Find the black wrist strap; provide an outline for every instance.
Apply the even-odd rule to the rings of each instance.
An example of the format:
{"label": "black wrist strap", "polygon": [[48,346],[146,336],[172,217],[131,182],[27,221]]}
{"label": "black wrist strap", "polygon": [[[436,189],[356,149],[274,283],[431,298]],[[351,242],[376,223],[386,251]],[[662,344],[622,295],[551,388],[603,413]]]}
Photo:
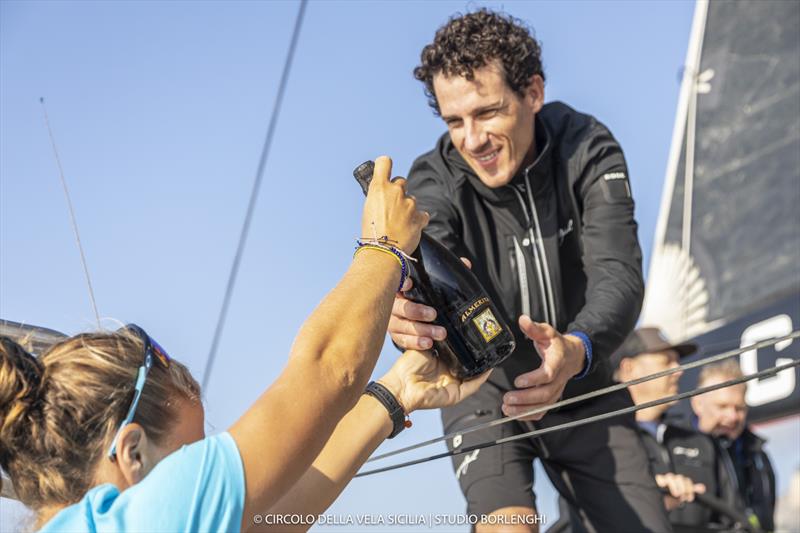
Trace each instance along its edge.
{"label": "black wrist strap", "polygon": [[384,386],[378,382],[372,381],[366,386],[365,393],[377,399],[387,410],[393,425],[393,429],[388,438],[393,438],[398,434],[406,427],[405,422],[405,413],[402,406],[391,392]]}

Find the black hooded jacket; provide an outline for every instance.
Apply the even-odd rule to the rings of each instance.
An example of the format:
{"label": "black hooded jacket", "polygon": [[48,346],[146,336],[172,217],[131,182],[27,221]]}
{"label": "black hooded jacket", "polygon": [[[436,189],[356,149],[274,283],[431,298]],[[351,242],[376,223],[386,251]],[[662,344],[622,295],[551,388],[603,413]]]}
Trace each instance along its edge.
{"label": "black hooded jacket", "polygon": [[732,442],[727,439],[719,437],[715,439],[720,457],[727,474],[723,488],[726,493],[736,493],[741,499],[748,515],[753,515],[758,518],[759,526],[766,531],[773,531],[775,527],[774,520],[774,514],[776,499],[776,485],[775,476],[770,459],[763,448],[766,441],[746,428],[737,441]]}
{"label": "black hooded jacket", "polygon": [[[728,491],[723,493],[722,488],[728,485],[727,473],[721,465],[715,444],[711,437],[699,432],[682,419],[670,417],[659,422],[654,435],[640,425],[639,432],[648,454],[654,475],[670,473],[680,474],[689,478],[695,483],[703,483],[706,487],[706,494],[716,497],[736,509],[740,509],[740,501],[735,494]],[[670,511],[670,521],[677,530],[705,530],[713,522],[727,525],[730,521],[725,517],[719,517],[714,514],[713,510],[696,501]]]}
{"label": "black hooded jacket", "polygon": [[432,215],[427,231],[455,253],[472,261],[474,271],[514,331],[517,343],[516,351],[489,379],[504,389],[511,389],[515,376],[540,366],[540,358],[518,327],[517,318],[526,313],[535,321],[551,323],[559,332],[582,331],[589,336],[594,351],[589,374],[580,380],[571,380],[564,392],[565,398],[612,384],[609,357],[635,325],[644,294],[640,250],[627,169],[622,150],[607,128],[589,115],[582,114],[561,103],[549,103],[536,115],[535,134],[538,154],[534,163],[517,174],[508,185],[493,189],[484,185],[457,151],[446,132],[433,150],[417,158],[408,175],[408,191],[416,197],[419,207]]}

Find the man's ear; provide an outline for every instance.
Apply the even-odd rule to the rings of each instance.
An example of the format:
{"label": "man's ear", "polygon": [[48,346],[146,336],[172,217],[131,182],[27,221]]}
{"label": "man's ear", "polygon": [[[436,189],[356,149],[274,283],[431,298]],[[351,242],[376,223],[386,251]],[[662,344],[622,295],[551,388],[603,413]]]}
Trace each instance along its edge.
{"label": "man's ear", "polygon": [[120,434],[117,444],[117,452],[116,463],[128,486],[134,485],[143,479],[149,469],[149,455],[146,453],[148,448],[148,441],[146,433],[140,425],[136,423],[130,423],[123,428]]}
{"label": "man's ear", "polygon": [[630,358],[622,358],[620,361],[617,372],[619,377],[619,382],[625,382],[631,380],[632,364],[633,364]]}
{"label": "man's ear", "polygon": [[690,397],[690,404],[693,411],[695,415],[699,416],[700,412],[702,409],[703,399],[700,398],[701,395]]}
{"label": "man's ear", "polygon": [[530,79],[529,83],[525,90],[526,99],[532,107],[534,114],[538,113],[544,105],[544,82],[541,76],[535,73]]}

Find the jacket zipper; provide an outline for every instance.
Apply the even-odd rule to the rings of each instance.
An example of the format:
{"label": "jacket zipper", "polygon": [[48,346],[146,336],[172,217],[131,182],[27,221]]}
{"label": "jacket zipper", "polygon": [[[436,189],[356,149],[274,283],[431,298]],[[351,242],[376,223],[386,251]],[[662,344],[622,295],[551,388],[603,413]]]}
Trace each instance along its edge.
{"label": "jacket zipper", "polygon": [[762,486],[762,493],[765,497],[764,498],[766,504],[769,505],[769,502],[772,501],[772,494],[768,477],[765,472],[765,462],[760,449],[754,456],[753,461],[756,471]]}
{"label": "jacket zipper", "polygon": [[548,321],[553,328],[557,328],[556,319],[557,315],[553,290],[549,272],[549,268],[538,218],[538,214],[533,197],[529,174],[530,166],[525,172],[526,190],[533,218],[533,226],[536,232],[536,239],[533,239],[533,231],[529,230],[532,240],[538,248],[542,263],[542,268],[544,272],[544,278],[546,290],[546,302],[550,308],[550,315],[552,320]]}
{"label": "jacket zipper", "polygon": [[526,315],[530,316],[530,296],[527,276],[525,255],[516,236],[513,235],[515,264],[518,272],[518,276],[521,292],[521,299],[522,313]]}
{"label": "jacket zipper", "polygon": [[[545,320],[548,324],[552,324],[550,317],[550,312],[542,271],[541,261],[539,257],[538,249],[534,243],[533,234],[529,231],[529,240],[531,240],[531,246],[533,253],[534,263],[540,294],[545,304],[544,306]],[[527,225],[530,226],[532,222],[529,213],[528,208],[520,192],[513,186],[511,186],[521,205],[526,218]],[[518,269],[524,268],[524,261],[521,267],[518,260]],[[521,292],[524,289],[520,287]]]}
{"label": "jacket zipper", "polygon": [[655,439],[659,446],[659,449],[662,455],[662,458],[669,467],[671,472],[675,472],[675,468],[671,457],[664,442],[664,438],[667,428],[666,424],[660,423],[657,428]]}
{"label": "jacket zipper", "polygon": [[741,494],[739,487],[739,483],[735,467],[729,454],[727,447],[720,446],[719,449],[720,449],[723,463],[733,484],[735,494]]}

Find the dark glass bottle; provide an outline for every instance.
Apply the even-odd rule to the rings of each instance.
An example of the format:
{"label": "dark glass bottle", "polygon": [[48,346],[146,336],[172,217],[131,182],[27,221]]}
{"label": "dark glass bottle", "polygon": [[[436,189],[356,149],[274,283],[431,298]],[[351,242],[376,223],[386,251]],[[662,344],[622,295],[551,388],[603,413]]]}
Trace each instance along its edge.
{"label": "dark glass bottle", "polygon": [[[498,365],[512,353],[516,345],[513,334],[477,278],[459,258],[434,238],[423,232],[418,248],[410,255],[417,261],[409,263],[413,289],[405,294],[412,300],[437,309],[437,317],[433,323],[446,329],[447,335],[445,341],[434,341],[433,351],[436,356],[445,361],[453,374],[462,379],[473,378]],[[356,167],[353,173],[366,195],[373,174],[374,162],[368,161]]]}

